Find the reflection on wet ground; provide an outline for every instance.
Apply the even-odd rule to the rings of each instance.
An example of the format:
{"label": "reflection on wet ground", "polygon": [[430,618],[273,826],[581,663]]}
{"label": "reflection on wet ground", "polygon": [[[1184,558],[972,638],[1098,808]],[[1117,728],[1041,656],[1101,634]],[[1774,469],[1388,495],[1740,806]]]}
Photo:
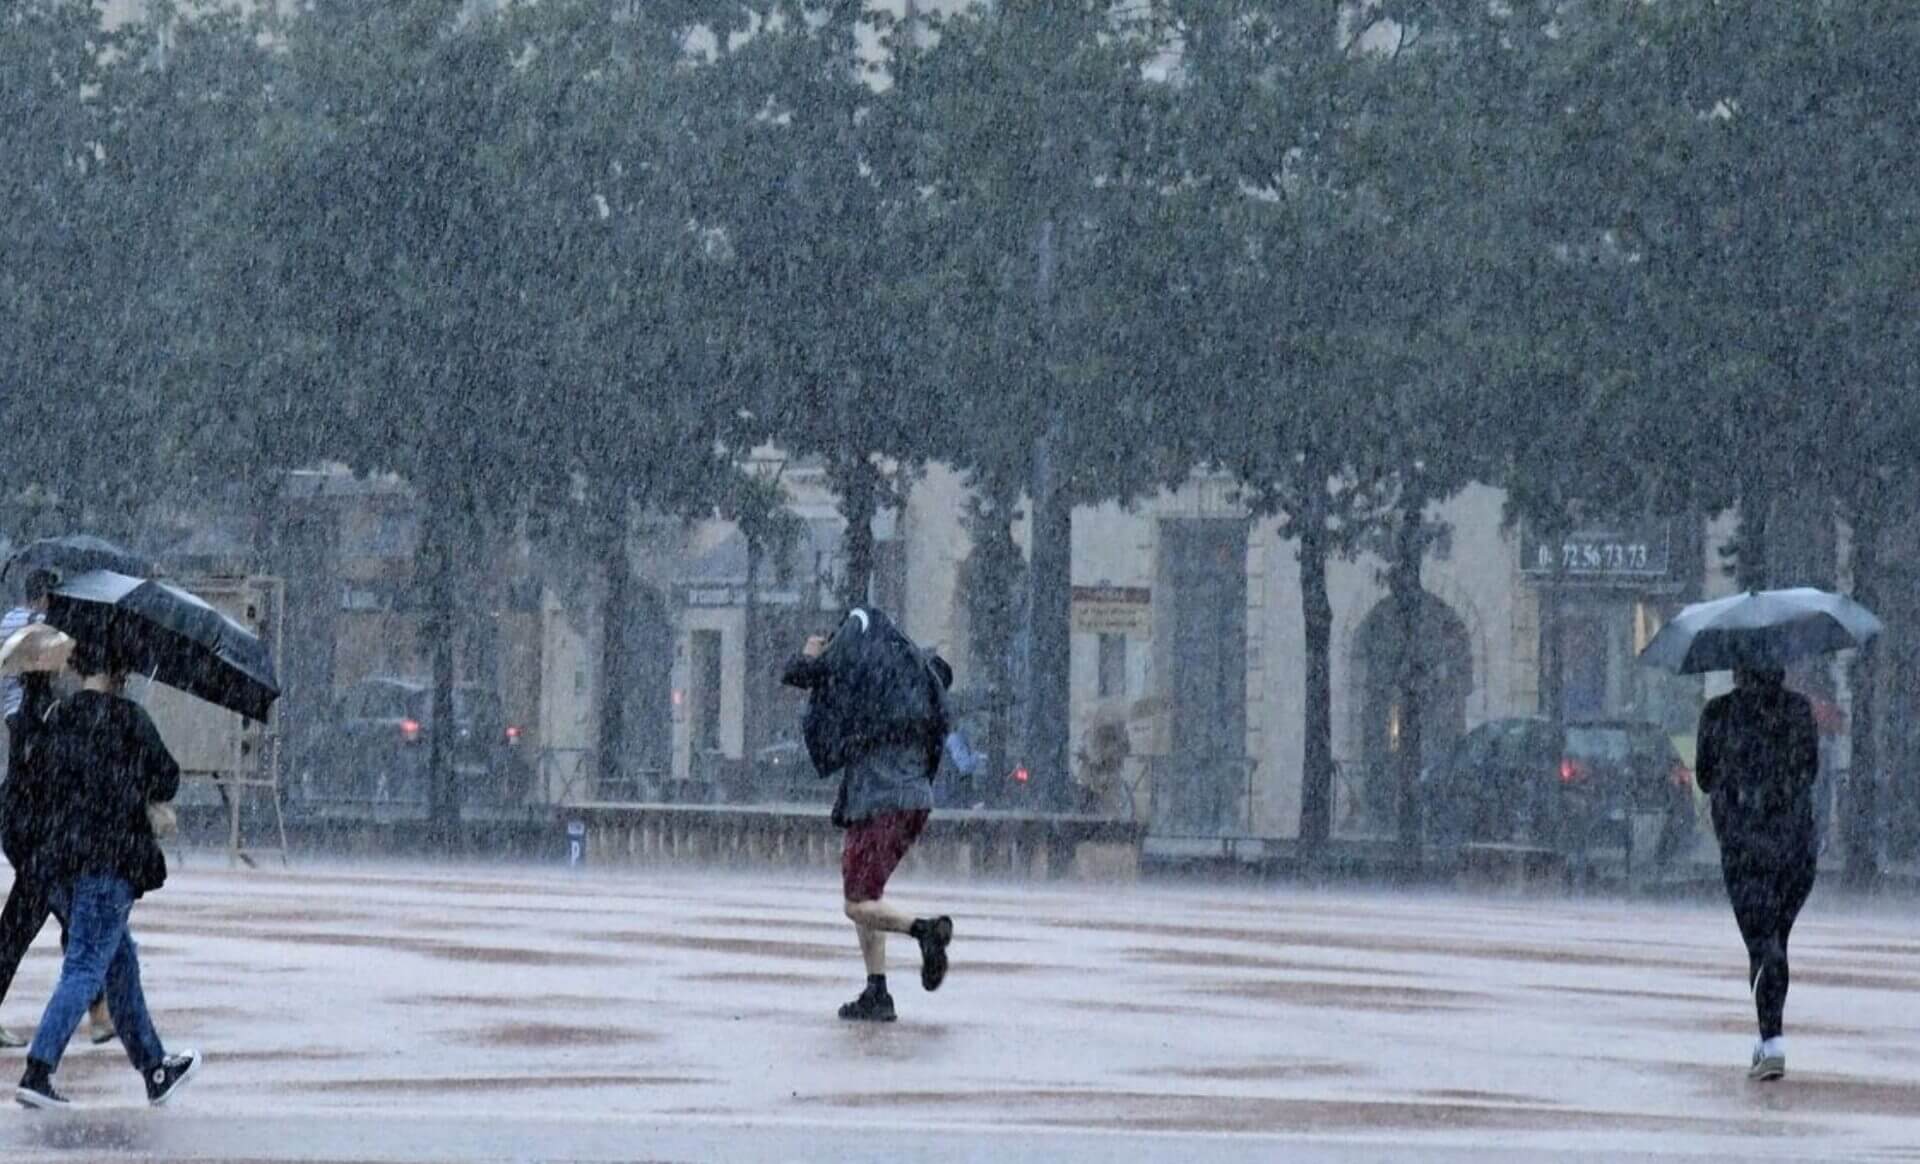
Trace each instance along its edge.
{"label": "reflection on wet ground", "polygon": [[[834,881],[654,870],[626,873],[309,865],[287,873],[189,869],[136,909],[151,1002],[168,1042],[207,1051],[208,1068],[172,1109],[150,1112],[120,1049],[75,1045],[59,1077],[81,1112],[0,1114],[0,1151],[9,1160],[999,1160],[1550,1160],[1654,1158],[1900,1159],[1920,1118],[1920,921],[1811,909],[1796,930],[1788,1081],[1768,1088],[1744,1080],[1752,1019],[1732,920],[1710,906],[1373,895],[1290,889],[931,885],[905,876],[889,897],[955,915],[953,976],[937,996],[920,991],[911,941],[896,939],[891,983],[902,1021],[886,1028],[846,1026],[833,1013],[863,982]],[[29,956],[5,1009],[8,1026],[28,1027],[57,969],[52,930]]]}

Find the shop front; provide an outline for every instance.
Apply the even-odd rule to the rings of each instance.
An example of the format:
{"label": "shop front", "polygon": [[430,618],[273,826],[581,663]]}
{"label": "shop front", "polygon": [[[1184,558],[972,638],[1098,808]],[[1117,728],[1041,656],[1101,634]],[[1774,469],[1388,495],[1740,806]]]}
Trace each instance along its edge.
{"label": "shop front", "polygon": [[1689,758],[1703,687],[1698,676],[1678,676],[1638,665],[1638,656],[1654,635],[1687,602],[1698,597],[1702,585],[1704,535],[1700,523],[1658,518],[1580,528],[1553,542],[1523,530],[1520,569],[1539,600],[1541,714],[1552,716],[1556,701],[1566,723],[1625,720],[1658,724]]}

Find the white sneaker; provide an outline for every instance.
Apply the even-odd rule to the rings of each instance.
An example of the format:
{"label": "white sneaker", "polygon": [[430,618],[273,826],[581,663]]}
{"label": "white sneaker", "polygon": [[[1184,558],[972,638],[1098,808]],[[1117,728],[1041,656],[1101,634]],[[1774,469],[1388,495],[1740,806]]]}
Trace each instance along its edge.
{"label": "white sneaker", "polygon": [[28,1046],[28,1041],[4,1026],[0,1026],[0,1048],[18,1048]]}

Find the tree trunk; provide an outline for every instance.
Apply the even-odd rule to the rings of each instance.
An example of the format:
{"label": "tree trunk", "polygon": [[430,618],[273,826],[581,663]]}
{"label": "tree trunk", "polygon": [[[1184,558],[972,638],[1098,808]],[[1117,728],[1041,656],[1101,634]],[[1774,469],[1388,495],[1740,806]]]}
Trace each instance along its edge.
{"label": "tree trunk", "polygon": [[1742,491],[1736,539],[1735,578],[1737,586],[1744,590],[1767,589],[1771,575],[1769,529],[1773,495],[1757,477],[1748,482]]}
{"label": "tree trunk", "polygon": [[1020,569],[1020,551],[1011,531],[1019,491],[1008,481],[988,481],[981,508],[974,513],[973,529],[974,547],[970,561],[968,605],[972,663],[978,678],[970,686],[984,689],[988,696],[985,750],[991,767],[977,776],[976,794],[996,806],[1003,791],[1012,733],[1009,712],[1012,681],[1011,661],[1015,634],[1014,597]]}
{"label": "tree trunk", "polygon": [[1399,738],[1395,754],[1399,795],[1398,838],[1403,876],[1415,876],[1421,864],[1423,834],[1419,785],[1423,756],[1423,699],[1425,683],[1425,648],[1422,641],[1424,592],[1421,583],[1421,567],[1424,554],[1424,493],[1416,489],[1405,499],[1395,535],[1393,559],[1389,569],[1389,588],[1394,604],[1400,649],[1397,683],[1401,712]]}
{"label": "tree trunk", "polygon": [[761,715],[765,690],[761,665],[758,590],[763,551],[758,537],[747,537],[746,591],[743,606],[743,657],[745,661],[742,688],[742,756],[746,775],[751,785],[756,750],[764,745],[761,735]]}
{"label": "tree trunk", "polygon": [[[846,521],[844,548],[846,564],[842,600],[844,609],[866,606],[871,600],[871,588],[874,569],[874,544],[872,524],[878,508],[878,473],[864,453],[849,455],[838,474],[842,511]],[[898,617],[901,612],[888,612]]]}
{"label": "tree trunk", "polygon": [[[1024,744],[1027,764],[1037,780],[1041,807],[1065,812],[1071,803],[1070,738],[1071,665],[1072,510],[1064,473],[1070,423],[1048,369],[1058,260],[1054,218],[1050,215],[1038,222],[1035,237],[1034,325],[1036,342],[1029,352],[1034,388],[1049,403],[1046,426],[1033,443],[1030,489],[1031,507],[1027,618],[1028,656]],[[1053,172],[1056,139],[1050,134],[1045,147],[1047,172]]]}
{"label": "tree trunk", "polygon": [[[1852,752],[1846,789],[1845,821],[1846,881],[1856,888],[1868,888],[1879,876],[1880,759],[1877,721],[1878,647],[1873,643],[1857,652],[1849,674],[1852,700],[1851,725]],[[1877,608],[1881,519],[1876,498],[1856,507],[1853,524],[1852,563],[1852,597],[1871,610]]]}
{"label": "tree trunk", "polygon": [[1539,714],[1553,725],[1557,735],[1564,731],[1565,721],[1564,681],[1565,677],[1562,597],[1566,574],[1564,547],[1568,530],[1562,522],[1555,521],[1540,528],[1539,536],[1543,544],[1551,547],[1552,563],[1550,576],[1536,589],[1539,608],[1538,676],[1539,686]]}
{"label": "tree trunk", "polygon": [[1330,838],[1334,800],[1331,709],[1331,640],[1333,616],[1328,590],[1328,558],[1324,510],[1317,509],[1301,516],[1299,558],[1305,651],[1305,722],[1304,726],[1302,803],[1299,832],[1301,843],[1309,857],[1316,855]]}
{"label": "tree trunk", "polygon": [[602,638],[600,667],[597,777],[603,789],[624,789],[623,775],[626,767],[626,696],[631,687],[630,621],[631,613],[631,566],[628,543],[628,510],[625,496],[617,491],[600,502],[596,518],[599,554],[605,586],[601,623]]}
{"label": "tree trunk", "polygon": [[1027,678],[1025,737],[1026,762],[1038,784],[1038,798],[1043,808],[1058,812],[1067,811],[1071,803],[1071,772],[1069,768],[1072,538],[1071,504],[1061,479],[1060,462],[1066,441],[1066,419],[1057,409],[1046,430],[1034,444],[1031,537],[1028,601],[1029,655]]}
{"label": "tree trunk", "polygon": [[248,500],[250,569],[257,574],[274,574],[274,560],[275,527],[281,511],[281,488],[286,476],[276,471],[263,473],[260,477],[247,483],[245,490]]}
{"label": "tree trunk", "polygon": [[453,541],[456,531],[454,487],[432,482],[427,488],[421,535],[420,560],[425,569],[426,611],[421,626],[429,644],[432,685],[431,700],[431,723],[428,733],[428,817],[430,838],[435,848],[448,853],[457,846],[460,823],[460,792],[455,777],[452,752],[455,724],[452,694],[456,679],[454,649],[455,607],[453,589]]}

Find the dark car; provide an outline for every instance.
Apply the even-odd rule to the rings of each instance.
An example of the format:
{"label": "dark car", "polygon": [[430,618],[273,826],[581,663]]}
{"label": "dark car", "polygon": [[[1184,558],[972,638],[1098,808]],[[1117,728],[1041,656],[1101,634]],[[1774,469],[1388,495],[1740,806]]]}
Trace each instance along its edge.
{"label": "dark car", "polygon": [[[431,686],[421,680],[373,676],[344,690],[310,737],[295,773],[298,794],[313,800],[341,800],[424,805],[427,801],[427,776],[434,722]],[[465,803],[518,803],[529,793],[531,768],[520,752],[521,728],[506,721],[498,695],[479,684],[457,684],[453,691],[452,766]]]}
{"label": "dark car", "polygon": [[1661,829],[1651,860],[1660,864],[1677,855],[1693,836],[1695,821],[1692,776],[1664,731],[1656,724],[1618,719],[1567,724],[1563,736],[1548,719],[1510,718],[1490,721],[1468,732],[1424,778],[1424,801],[1430,839],[1439,843],[1506,842],[1534,844],[1569,853],[1628,846],[1635,814],[1660,815]]}

